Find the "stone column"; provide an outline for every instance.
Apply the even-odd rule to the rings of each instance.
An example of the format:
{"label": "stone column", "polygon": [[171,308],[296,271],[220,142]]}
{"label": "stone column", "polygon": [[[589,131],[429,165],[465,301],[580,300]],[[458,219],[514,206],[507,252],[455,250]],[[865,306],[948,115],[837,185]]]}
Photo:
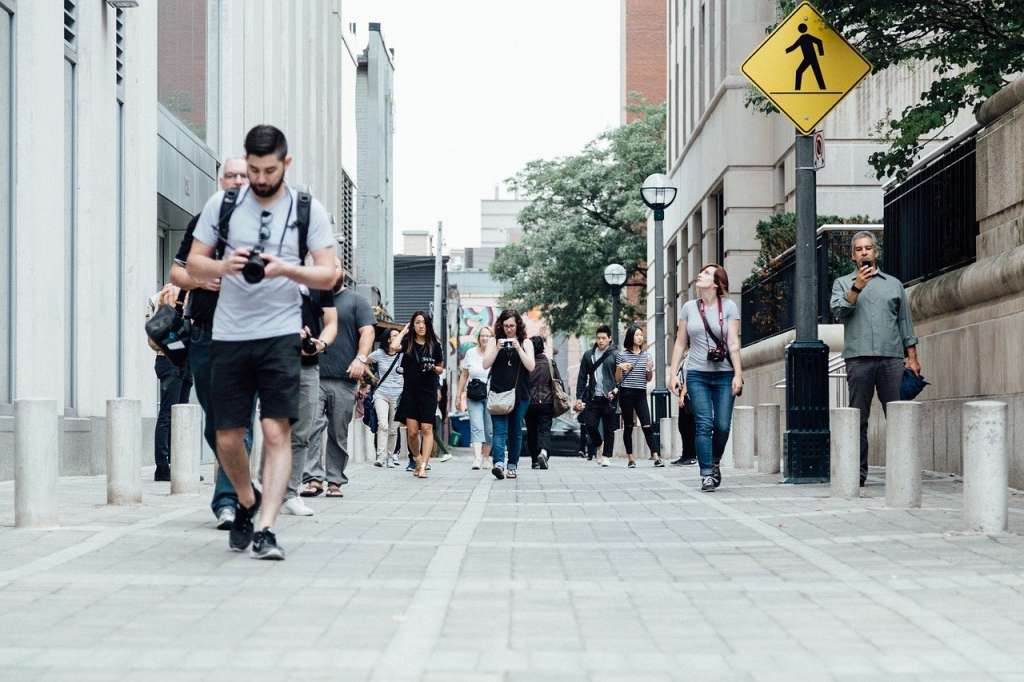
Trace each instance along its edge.
{"label": "stone column", "polygon": [[831,439],[830,454],[830,472],[831,494],[836,497],[847,498],[856,498],[860,496],[859,478],[860,474],[859,427],[860,417],[860,409],[848,408],[834,408],[830,410]]}
{"label": "stone column", "polygon": [[964,517],[969,530],[992,534],[1007,532],[1008,524],[1008,445],[1007,439],[1008,407],[1006,403],[994,401],[965,402],[963,409],[962,445],[963,459],[963,495]]}
{"label": "stone column", "polygon": [[123,398],[107,400],[107,417],[106,421],[107,437],[107,503],[114,505],[139,504],[142,500],[141,463],[142,457],[141,408],[139,400]]}
{"label": "stone column", "polygon": [[172,405],[171,414],[172,421],[171,436],[171,494],[195,494],[199,492],[199,471],[202,442],[202,418],[200,406],[187,403]]}
{"label": "stone column", "polygon": [[779,404],[759,404],[755,409],[757,469],[759,473],[768,474],[776,474],[780,473],[781,453],[780,430],[780,418],[781,408]]}
{"label": "stone column", "polygon": [[887,406],[886,431],[886,505],[890,507],[911,508],[921,506],[921,404],[913,401],[893,401]]}
{"label": "stone column", "polygon": [[15,526],[21,528],[54,527],[58,525],[56,488],[59,470],[59,424],[56,401],[51,399],[20,399],[15,401],[15,478],[14,487],[15,509]]}
{"label": "stone column", "polygon": [[734,410],[731,430],[732,440],[733,466],[738,469],[752,469],[754,465],[755,443],[755,409],[751,406],[736,406]]}
{"label": "stone column", "polygon": [[676,419],[669,417],[665,417],[660,420],[659,429],[660,427],[661,458],[667,461],[673,460],[679,456],[679,450],[677,449],[678,437]]}

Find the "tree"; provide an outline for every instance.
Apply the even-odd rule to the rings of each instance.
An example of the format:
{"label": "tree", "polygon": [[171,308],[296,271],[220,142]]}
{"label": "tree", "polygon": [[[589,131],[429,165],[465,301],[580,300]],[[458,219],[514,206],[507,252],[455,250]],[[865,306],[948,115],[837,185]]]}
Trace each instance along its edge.
{"label": "tree", "polygon": [[[879,121],[875,131],[888,148],[870,155],[869,161],[879,177],[904,177],[930,136],[938,136],[964,108],[973,110],[1024,71],[1024,0],[816,0],[815,5],[838,32],[848,38],[873,65],[874,73],[896,65],[928,65],[937,77],[916,103],[899,112],[889,112],[890,120]],[[771,102],[755,89],[747,99],[747,105],[765,112],[776,111]],[[798,4],[797,0],[779,0],[780,16],[786,16]]]}
{"label": "tree", "polygon": [[[602,271],[609,263],[620,262],[630,275],[645,272],[646,246],[646,211],[638,191],[647,175],[665,170],[665,106],[636,105],[633,109],[645,113],[641,119],[601,134],[577,155],[549,160],[533,160],[506,183],[531,203],[518,216],[524,232],[520,242],[501,248],[491,268],[492,275],[509,286],[502,303],[527,308],[539,307],[553,332],[582,333],[598,319],[607,320],[610,302]],[[627,303],[622,312],[628,317],[638,313]]]}

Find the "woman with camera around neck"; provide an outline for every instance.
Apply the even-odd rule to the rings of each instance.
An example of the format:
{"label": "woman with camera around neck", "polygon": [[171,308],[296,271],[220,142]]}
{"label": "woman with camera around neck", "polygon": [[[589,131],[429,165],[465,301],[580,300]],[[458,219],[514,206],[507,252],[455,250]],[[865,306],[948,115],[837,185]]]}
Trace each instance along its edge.
{"label": "woman with camera around neck", "polygon": [[470,420],[471,443],[474,453],[473,469],[478,470],[482,468],[483,457],[490,457],[493,426],[491,417],[487,410],[487,396],[489,372],[483,365],[483,357],[494,334],[490,327],[484,326],[477,331],[477,344],[466,352],[458,386],[458,409],[468,412]]}
{"label": "woman with camera around neck", "polygon": [[424,311],[415,311],[408,325],[409,332],[402,341],[402,368],[403,388],[397,411],[396,420],[406,425],[409,451],[416,465],[414,475],[419,478],[427,478],[426,471],[434,444],[434,425],[438,402],[439,377],[444,371],[443,349],[435,334],[430,317]]}
{"label": "woman with camera around neck", "polygon": [[[743,384],[739,332],[739,312],[735,302],[725,297],[729,287],[727,271],[719,264],[708,264],[699,272],[695,285],[699,298],[684,303],[680,309],[678,330],[672,354],[670,389],[675,393],[689,393],[696,425],[695,445],[700,468],[701,491],[712,492],[721,484],[720,462],[729,436],[734,401],[742,392]],[[678,374],[681,360],[689,347],[686,363],[686,383],[681,383]]]}
{"label": "woman with camera around neck", "polygon": [[495,325],[495,338],[491,340],[484,355],[482,366],[490,371],[490,389],[488,395],[488,409],[491,413],[493,426],[492,459],[492,473],[496,479],[516,478],[522,442],[522,429],[530,398],[528,378],[535,365],[533,343],[526,343],[525,325],[521,316],[516,310],[502,310]]}

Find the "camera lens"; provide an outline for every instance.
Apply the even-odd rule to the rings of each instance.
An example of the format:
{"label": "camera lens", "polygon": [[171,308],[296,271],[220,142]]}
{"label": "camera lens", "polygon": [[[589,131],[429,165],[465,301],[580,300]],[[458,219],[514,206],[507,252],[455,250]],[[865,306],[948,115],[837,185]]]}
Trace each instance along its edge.
{"label": "camera lens", "polygon": [[253,284],[258,283],[264,279],[265,275],[265,260],[260,256],[260,252],[254,249],[242,270],[242,274],[244,278],[248,283]]}

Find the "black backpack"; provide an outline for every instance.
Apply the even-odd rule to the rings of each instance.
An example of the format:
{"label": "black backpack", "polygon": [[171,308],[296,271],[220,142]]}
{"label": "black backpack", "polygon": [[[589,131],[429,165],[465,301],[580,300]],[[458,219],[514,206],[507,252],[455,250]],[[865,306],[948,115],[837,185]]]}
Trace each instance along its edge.
{"label": "black backpack", "polygon": [[[229,221],[238,203],[239,189],[235,188],[226,191],[222,200],[218,221],[218,240],[215,250],[214,258],[218,260],[223,258],[228,243]],[[299,192],[297,197],[296,224],[299,231],[299,257],[300,263],[304,263],[308,250],[307,240],[310,220],[311,195],[306,192]]]}

